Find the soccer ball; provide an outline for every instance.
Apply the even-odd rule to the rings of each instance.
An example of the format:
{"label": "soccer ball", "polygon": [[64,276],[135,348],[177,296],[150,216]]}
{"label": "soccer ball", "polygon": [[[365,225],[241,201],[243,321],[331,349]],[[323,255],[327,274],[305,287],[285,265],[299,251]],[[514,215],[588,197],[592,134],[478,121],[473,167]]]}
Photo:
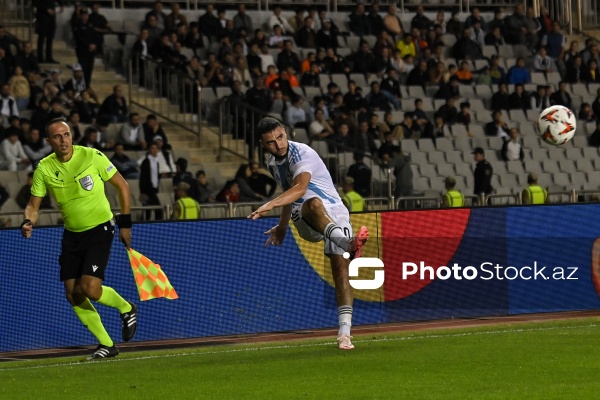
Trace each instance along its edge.
{"label": "soccer ball", "polygon": [[566,107],[557,105],[546,108],[547,109],[541,112],[538,122],[539,130],[542,140],[549,144],[556,146],[562,145],[568,141],[574,136],[576,129],[576,118],[572,111]]}

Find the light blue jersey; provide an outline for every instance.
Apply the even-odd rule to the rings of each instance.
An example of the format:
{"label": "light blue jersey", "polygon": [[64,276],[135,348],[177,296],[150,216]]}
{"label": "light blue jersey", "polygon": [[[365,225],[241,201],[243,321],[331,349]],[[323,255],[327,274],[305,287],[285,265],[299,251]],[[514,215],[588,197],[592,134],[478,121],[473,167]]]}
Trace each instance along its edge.
{"label": "light blue jersey", "polygon": [[305,144],[291,141],[288,141],[289,145],[287,157],[279,161],[272,155],[267,159],[267,165],[273,177],[276,181],[284,190],[288,190],[292,185],[294,178],[302,173],[307,172],[311,174],[310,182],[304,195],[292,204],[298,205],[311,198],[319,197],[325,205],[332,204],[343,204],[341,199],[332,181],[330,174],[325,165],[319,156],[312,148]]}

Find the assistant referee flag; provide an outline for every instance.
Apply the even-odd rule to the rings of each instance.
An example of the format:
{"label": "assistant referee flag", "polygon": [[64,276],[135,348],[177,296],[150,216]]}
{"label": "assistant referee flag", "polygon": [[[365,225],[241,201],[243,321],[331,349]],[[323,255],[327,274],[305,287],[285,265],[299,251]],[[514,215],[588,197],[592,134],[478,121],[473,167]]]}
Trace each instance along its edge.
{"label": "assistant referee flag", "polygon": [[128,254],[136,285],[138,289],[140,300],[144,301],[156,298],[163,297],[169,299],[177,299],[178,295],[160,266],[138,252],[130,248]]}

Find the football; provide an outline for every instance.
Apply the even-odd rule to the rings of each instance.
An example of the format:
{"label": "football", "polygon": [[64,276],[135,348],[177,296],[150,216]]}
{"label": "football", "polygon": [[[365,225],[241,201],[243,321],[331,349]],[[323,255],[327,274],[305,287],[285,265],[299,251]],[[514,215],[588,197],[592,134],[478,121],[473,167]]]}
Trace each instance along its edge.
{"label": "football", "polygon": [[576,118],[572,111],[566,107],[557,105],[546,108],[546,109],[540,113],[538,122],[539,130],[542,140],[549,144],[557,146],[561,145],[569,141],[574,136],[576,129]]}

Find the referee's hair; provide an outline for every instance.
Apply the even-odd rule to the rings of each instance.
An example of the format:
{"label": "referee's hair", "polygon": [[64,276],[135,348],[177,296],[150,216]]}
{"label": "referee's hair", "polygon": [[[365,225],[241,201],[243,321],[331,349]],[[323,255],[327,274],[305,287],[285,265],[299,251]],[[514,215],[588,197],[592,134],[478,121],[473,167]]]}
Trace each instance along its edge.
{"label": "referee's hair", "polygon": [[280,127],[283,128],[283,126],[281,122],[274,118],[270,117],[266,117],[262,119],[261,119],[258,124],[256,129],[256,133],[260,136],[267,133],[271,132]]}
{"label": "referee's hair", "polygon": [[49,127],[54,124],[60,122],[62,122],[67,123],[67,122],[66,118],[62,117],[56,117],[47,122],[44,130],[46,137],[49,137]]}

